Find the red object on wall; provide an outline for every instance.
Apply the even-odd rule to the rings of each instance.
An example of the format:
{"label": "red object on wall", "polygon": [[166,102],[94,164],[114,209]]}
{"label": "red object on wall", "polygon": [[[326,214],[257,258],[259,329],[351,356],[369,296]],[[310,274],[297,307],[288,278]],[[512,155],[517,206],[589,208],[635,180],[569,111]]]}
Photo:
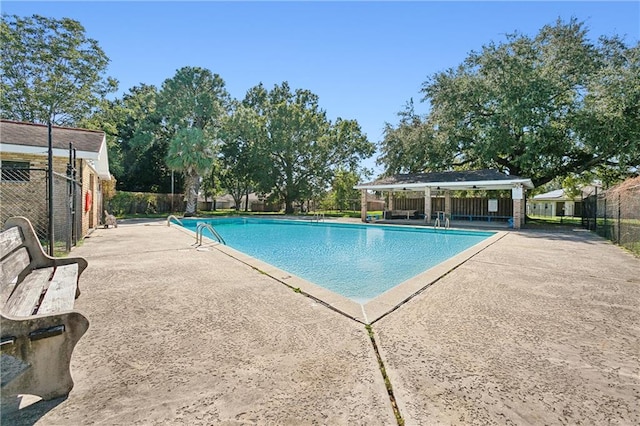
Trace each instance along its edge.
{"label": "red object on wall", "polygon": [[85,197],[85,203],[84,210],[85,212],[89,212],[91,208],[92,204],[92,194],[90,190],[86,192]]}

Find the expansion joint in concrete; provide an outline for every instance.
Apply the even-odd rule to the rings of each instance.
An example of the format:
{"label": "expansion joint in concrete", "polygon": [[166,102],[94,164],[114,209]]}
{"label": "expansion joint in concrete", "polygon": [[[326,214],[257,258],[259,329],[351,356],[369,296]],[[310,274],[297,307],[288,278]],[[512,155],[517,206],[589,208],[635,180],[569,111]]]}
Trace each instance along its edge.
{"label": "expansion joint in concrete", "polygon": [[404,426],[404,420],[397,405],[392,386],[389,378],[386,372],[385,366],[379,351],[371,325],[364,325],[370,340],[375,354],[377,359],[379,368],[383,378],[388,395],[398,426]]}

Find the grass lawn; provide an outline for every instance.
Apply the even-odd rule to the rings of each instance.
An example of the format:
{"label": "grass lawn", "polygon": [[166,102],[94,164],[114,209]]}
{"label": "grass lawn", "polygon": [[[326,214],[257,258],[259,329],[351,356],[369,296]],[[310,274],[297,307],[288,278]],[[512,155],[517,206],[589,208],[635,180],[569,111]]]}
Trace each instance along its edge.
{"label": "grass lawn", "polygon": [[[214,217],[237,216],[268,216],[285,216],[283,212],[256,212],[250,211],[246,212],[243,210],[236,211],[235,209],[218,209],[214,211],[209,211],[199,210],[197,217]],[[346,210],[341,211],[335,210],[318,210],[318,211],[306,213],[296,213],[292,216],[307,217],[311,217],[317,214],[324,214],[325,217],[337,217],[360,218],[360,211]],[[163,213],[161,214],[126,214],[118,216],[119,219],[136,218],[167,218],[171,213]],[[382,216],[382,211],[368,211],[367,214],[372,215],[377,215]],[[175,212],[174,215],[178,217],[182,217],[182,213]]]}
{"label": "grass lawn", "polygon": [[537,216],[529,215],[527,216],[526,227],[537,227],[560,226],[581,226],[582,219],[579,217],[538,216]]}

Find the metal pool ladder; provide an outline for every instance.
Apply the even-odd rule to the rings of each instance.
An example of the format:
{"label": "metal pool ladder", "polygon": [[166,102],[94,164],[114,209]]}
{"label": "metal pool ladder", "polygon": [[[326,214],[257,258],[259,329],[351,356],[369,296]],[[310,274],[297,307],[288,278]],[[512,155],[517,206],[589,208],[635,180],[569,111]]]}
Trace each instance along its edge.
{"label": "metal pool ladder", "polygon": [[179,224],[182,226],[183,226],[183,223],[174,215],[169,215],[167,218],[167,226],[169,227],[171,223],[171,219],[173,219]]}
{"label": "metal pool ladder", "polygon": [[436,229],[440,228],[449,229],[450,224],[449,220],[444,212],[439,211],[438,213],[437,211],[437,216],[434,223],[434,229]]}
{"label": "metal pool ladder", "polygon": [[219,243],[226,245],[226,242],[214,228],[213,226],[207,223],[200,222],[202,223],[198,223],[196,230],[196,240],[199,245],[202,245],[203,233],[205,229],[210,231],[218,240]]}

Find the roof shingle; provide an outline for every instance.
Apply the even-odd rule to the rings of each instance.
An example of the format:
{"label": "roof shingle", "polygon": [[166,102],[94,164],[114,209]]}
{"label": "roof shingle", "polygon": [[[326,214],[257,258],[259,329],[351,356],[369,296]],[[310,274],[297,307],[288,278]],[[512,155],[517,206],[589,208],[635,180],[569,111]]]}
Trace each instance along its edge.
{"label": "roof shingle", "polygon": [[[8,144],[39,147],[48,147],[48,125],[12,121],[6,120],[0,120],[0,142],[4,144]],[[52,140],[53,148],[65,150],[69,148],[69,143],[73,143],[73,147],[78,151],[95,152],[99,152],[105,136],[104,132],[91,130],[53,126],[52,129]]]}

